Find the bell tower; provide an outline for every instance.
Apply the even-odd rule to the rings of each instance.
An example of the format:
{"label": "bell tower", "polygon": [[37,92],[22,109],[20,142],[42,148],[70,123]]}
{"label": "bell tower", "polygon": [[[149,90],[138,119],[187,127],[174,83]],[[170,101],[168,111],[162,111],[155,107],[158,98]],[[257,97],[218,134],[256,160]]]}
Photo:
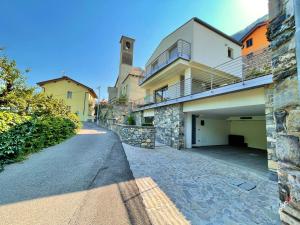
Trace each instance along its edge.
{"label": "bell tower", "polygon": [[119,72],[117,86],[118,87],[127,76],[130,72],[132,68],[133,62],[133,54],[134,44],[135,40],[132,38],[124,36],[122,36],[120,40],[120,57]]}
{"label": "bell tower", "polygon": [[123,36],[122,36],[120,40],[121,48],[121,50],[120,54],[121,54],[120,60],[120,64],[124,64],[132,66],[133,64],[133,49],[135,40],[129,37]]}

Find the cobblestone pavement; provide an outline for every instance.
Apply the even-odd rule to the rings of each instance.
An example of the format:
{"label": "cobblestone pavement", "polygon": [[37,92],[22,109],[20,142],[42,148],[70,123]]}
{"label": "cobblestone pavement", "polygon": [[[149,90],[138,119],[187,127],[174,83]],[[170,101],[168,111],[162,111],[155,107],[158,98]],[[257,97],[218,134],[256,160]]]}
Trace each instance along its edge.
{"label": "cobblestone pavement", "polygon": [[[169,147],[163,146],[158,147],[154,150],[148,150],[123,144],[130,166],[135,178],[151,177],[170,198],[175,203],[178,208],[192,224],[211,225],[219,225],[223,224],[234,225],[247,225],[258,224],[263,225],[276,224],[280,224],[278,213],[279,202],[278,198],[277,183],[270,181],[266,178],[258,175],[243,168],[193,152],[186,150],[176,150]],[[245,188],[252,189],[254,184],[256,187],[248,192]]]}

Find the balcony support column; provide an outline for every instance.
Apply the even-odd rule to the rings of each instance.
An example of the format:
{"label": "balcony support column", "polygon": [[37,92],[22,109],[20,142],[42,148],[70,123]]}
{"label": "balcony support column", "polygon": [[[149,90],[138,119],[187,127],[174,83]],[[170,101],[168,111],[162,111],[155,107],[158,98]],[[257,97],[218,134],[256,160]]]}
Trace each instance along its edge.
{"label": "balcony support column", "polygon": [[186,70],[185,68],[184,77],[184,94],[185,96],[193,94],[192,93],[192,77],[191,68],[187,68]]}

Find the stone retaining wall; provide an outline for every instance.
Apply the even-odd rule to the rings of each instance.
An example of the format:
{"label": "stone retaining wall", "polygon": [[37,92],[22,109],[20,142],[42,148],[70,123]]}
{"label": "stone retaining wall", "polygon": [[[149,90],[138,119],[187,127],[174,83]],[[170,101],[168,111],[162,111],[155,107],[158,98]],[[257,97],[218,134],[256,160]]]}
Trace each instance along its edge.
{"label": "stone retaining wall", "polygon": [[132,125],[116,124],[114,131],[120,136],[122,142],[137,147],[152,149],[156,148],[155,147],[155,128],[150,126],[140,126]]}
{"label": "stone retaining wall", "polygon": [[183,107],[181,103],[177,104],[166,106],[155,108],[154,123],[155,129],[156,127],[156,137],[158,142],[160,142],[177,149],[180,149],[184,147],[184,118]]}

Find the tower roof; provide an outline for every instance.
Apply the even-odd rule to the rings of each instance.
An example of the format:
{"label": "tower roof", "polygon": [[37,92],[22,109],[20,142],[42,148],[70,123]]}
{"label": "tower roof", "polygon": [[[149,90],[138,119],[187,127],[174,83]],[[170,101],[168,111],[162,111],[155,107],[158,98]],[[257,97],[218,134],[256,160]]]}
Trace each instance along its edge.
{"label": "tower roof", "polygon": [[122,35],[120,39],[120,44],[124,38],[125,39],[130,40],[134,42],[136,40],[127,36]]}

